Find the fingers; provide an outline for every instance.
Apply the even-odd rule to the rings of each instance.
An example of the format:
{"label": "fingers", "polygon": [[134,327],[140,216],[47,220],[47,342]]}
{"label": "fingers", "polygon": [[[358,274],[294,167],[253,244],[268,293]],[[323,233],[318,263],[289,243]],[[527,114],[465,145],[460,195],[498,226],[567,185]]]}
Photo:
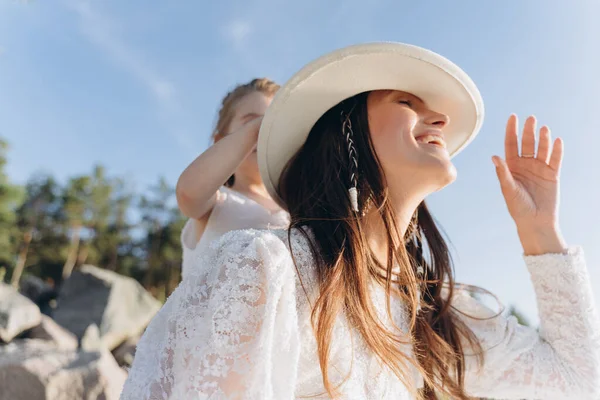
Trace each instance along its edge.
{"label": "fingers", "polygon": [[550,130],[547,126],[543,126],[540,130],[538,149],[537,155],[537,159],[547,164],[550,153],[551,134]]}
{"label": "fingers", "polygon": [[505,145],[505,159],[511,159],[519,157],[518,148],[518,117],[513,113],[509,118],[507,122],[506,128]]}
{"label": "fingers", "polygon": [[549,166],[556,171],[560,171],[561,166],[563,157],[564,148],[563,141],[558,137],[554,142],[552,150],[552,153],[550,157]]}
{"label": "fingers", "polygon": [[510,171],[508,166],[504,160],[497,156],[492,157],[493,162],[496,167],[496,171],[499,181],[501,188],[503,194],[506,199],[510,198],[515,189],[515,182],[511,172]]}
{"label": "fingers", "polygon": [[533,157],[535,154],[535,138],[536,124],[536,120],[534,116],[527,117],[523,131],[521,149],[521,157]]}
{"label": "fingers", "polygon": [[[550,130],[547,126],[543,126],[540,130],[539,135],[539,142],[537,145],[537,157],[536,154],[536,127],[537,121],[534,116],[529,116],[525,122],[522,135],[520,157],[525,158],[536,158],[538,160],[550,165],[553,169],[559,169],[562,161],[562,147],[556,150],[556,154],[551,143],[551,134]],[[518,123],[517,116],[513,114],[509,117],[506,129],[505,148],[506,160],[519,157],[518,142]],[[562,140],[559,145],[562,146]],[[555,141],[555,144],[560,141]]]}

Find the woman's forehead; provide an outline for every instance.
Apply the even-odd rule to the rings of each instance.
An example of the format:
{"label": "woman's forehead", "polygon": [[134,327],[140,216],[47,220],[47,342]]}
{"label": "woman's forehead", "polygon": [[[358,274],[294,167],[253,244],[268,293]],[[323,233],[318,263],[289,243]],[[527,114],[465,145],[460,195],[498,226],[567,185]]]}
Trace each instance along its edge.
{"label": "woman's forehead", "polygon": [[385,99],[401,97],[406,97],[410,100],[415,101],[422,104],[426,103],[419,97],[409,92],[387,89],[389,90],[379,90],[371,92],[375,94],[382,99]]}

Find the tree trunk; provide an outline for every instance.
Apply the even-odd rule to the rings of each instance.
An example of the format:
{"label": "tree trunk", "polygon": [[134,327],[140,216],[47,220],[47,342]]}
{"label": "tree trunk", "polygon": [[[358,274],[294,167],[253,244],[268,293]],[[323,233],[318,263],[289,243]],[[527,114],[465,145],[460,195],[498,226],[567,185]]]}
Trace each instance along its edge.
{"label": "tree trunk", "polygon": [[19,282],[25,266],[29,247],[32,240],[33,232],[33,228],[31,228],[26,232],[24,233],[23,244],[19,253],[15,268],[12,275],[11,281],[11,285],[16,288],[18,288]]}
{"label": "tree trunk", "polygon": [[89,244],[86,245],[79,248],[79,252],[77,258],[76,266],[80,266],[84,264],[85,264],[86,261],[89,254]]}
{"label": "tree trunk", "polygon": [[71,274],[76,263],[79,245],[80,240],[80,236],[81,226],[74,226],[72,231],[68,256],[63,268],[62,276],[63,280],[67,279]]}
{"label": "tree trunk", "polygon": [[147,261],[148,267],[146,271],[146,275],[144,279],[144,285],[146,289],[149,289],[153,282],[152,280],[153,276],[152,276],[155,268],[155,264],[159,261],[159,254],[162,237],[161,227],[157,221],[154,228],[154,234],[151,241]]}
{"label": "tree trunk", "polygon": [[118,244],[117,247],[111,250],[109,261],[107,265],[107,269],[116,272],[117,268],[118,260]]}

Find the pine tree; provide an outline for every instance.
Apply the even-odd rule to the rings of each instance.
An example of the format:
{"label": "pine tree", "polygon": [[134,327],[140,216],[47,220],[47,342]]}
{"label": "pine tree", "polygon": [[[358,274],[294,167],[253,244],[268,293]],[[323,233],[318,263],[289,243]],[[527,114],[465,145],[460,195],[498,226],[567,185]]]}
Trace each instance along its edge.
{"label": "pine tree", "polygon": [[18,234],[16,227],[16,209],[22,200],[22,191],[20,187],[11,183],[8,178],[5,172],[5,168],[7,163],[6,153],[8,149],[8,144],[0,138],[0,267],[5,269],[12,269],[15,262],[17,249],[16,238]]}
{"label": "pine tree", "polygon": [[60,274],[60,268],[64,262],[63,253],[67,243],[59,222],[59,212],[61,205],[59,196],[61,188],[52,176],[39,174],[29,179],[25,187],[25,199],[22,204],[17,210],[18,250],[17,262],[13,273],[12,280],[13,285],[17,285],[23,271],[27,268],[33,268],[32,273],[43,278],[49,277],[56,280]]}

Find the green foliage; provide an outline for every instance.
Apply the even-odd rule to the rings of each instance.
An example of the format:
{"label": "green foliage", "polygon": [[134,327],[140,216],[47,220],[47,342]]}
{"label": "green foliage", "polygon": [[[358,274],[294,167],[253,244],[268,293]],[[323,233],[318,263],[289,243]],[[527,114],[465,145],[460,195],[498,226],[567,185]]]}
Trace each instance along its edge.
{"label": "green foliage", "polygon": [[508,314],[513,316],[516,318],[520,325],[529,326],[531,326],[528,320],[516,307],[511,305],[508,310]]}
{"label": "green foliage", "polygon": [[18,206],[22,200],[22,190],[19,186],[11,184],[5,172],[5,168],[7,163],[6,153],[8,149],[7,143],[0,139],[0,267],[6,267],[11,265],[14,261],[15,248],[16,222],[16,215],[14,211]]}
{"label": "green foliage", "polygon": [[159,298],[166,298],[176,286],[180,278],[181,258],[180,233],[185,221],[175,205],[173,187],[163,178],[142,193],[134,192],[132,183],[120,177],[109,176],[103,166],[95,165],[89,173],[71,177],[63,185],[48,174],[37,174],[31,177],[23,187],[11,184],[5,172],[7,144],[0,140],[0,270],[7,272],[5,280],[18,282],[21,275],[35,275],[49,282],[60,283],[66,265],[71,260],[75,269],[86,263],[109,269],[136,279]]}
{"label": "green foliage", "polygon": [[[64,233],[64,226],[61,216],[64,212],[61,208],[62,204],[61,197],[62,188],[52,176],[41,174],[32,176],[25,186],[25,199],[21,206],[16,210],[18,235],[17,239],[19,252],[23,252],[24,262],[24,270],[44,279],[49,278],[56,280],[60,277],[60,271],[65,259],[68,240]],[[27,240],[31,240],[28,247]]]}
{"label": "green foliage", "polygon": [[[174,188],[168,185],[164,178],[160,178],[155,186],[151,187],[148,194],[141,196],[139,206],[142,216],[142,225],[147,233],[144,247],[145,251],[145,264],[146,274],[143,282],[146,287],[158,287],[157,282],[164,282],[164,297],[168,296],[180,277],[181,256],[180,233],[185,221],[176,207],[170,205],[175,195]],[[154,293],[160,298],[159,293]]]}

